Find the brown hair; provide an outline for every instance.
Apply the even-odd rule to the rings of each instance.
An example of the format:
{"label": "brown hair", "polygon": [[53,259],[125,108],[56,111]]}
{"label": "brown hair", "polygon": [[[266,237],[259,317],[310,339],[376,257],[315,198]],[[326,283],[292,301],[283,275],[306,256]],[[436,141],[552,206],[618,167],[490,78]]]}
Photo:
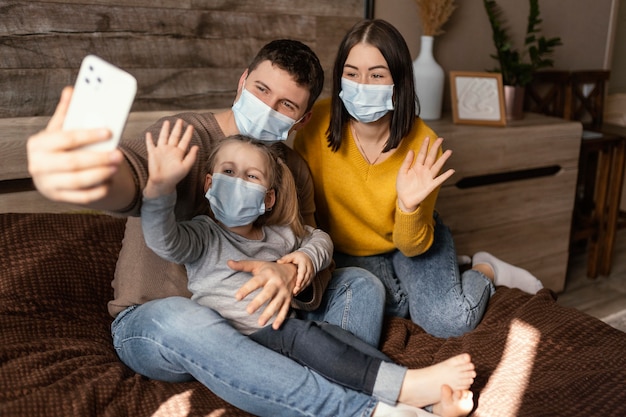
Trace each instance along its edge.
{"label": "brown hair", "polygon": [[324,74],[323,69],[317,56],[307,45],[299,41],[288,39],[278,39],[270,42],[261,48],[248,67],[248,72],[252,72],[261,63],[267,60],[274,65],[290,74],[298,85],[306,87],[310,93],[306,111],[310,110],[322,91],[324,83]]}
{"label": "brown hair", "polygon": [[218,142],[209,156],[206,166],[208,173],[212,173],[216,158],[219,152],[225,144],[237,141],[248,144],[266,155],[269,167],[269,189],[273,189],[275,193],[275,203],[271,210],[266,210],[266,212],[255,221],[255,226],[272,225],[289,226],[297,237],[303,238],[307,233],[302,220],[299,209],[296,185],[292,174],[280,156],[275,146],[243,135],[238,134],[227,137]]}

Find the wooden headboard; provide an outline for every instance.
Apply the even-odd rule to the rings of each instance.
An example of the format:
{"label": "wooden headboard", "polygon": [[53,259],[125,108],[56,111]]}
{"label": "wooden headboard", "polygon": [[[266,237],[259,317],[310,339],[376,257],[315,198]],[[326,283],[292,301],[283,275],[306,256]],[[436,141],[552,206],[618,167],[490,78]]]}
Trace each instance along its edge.
{"label": "wooden headboard", "polygon": [[[29,136],[45,128],[50,118],[46,116],[38,117],[6,118],[0,120],[0,213],[13,212],[62,212],[82,210],[82,208],[50,201],[35,191],[27,168],[26,143]],[[122,137],[137,137],[149,126],[163,116],[178,113],[177,111],[147,111],[143,112],[132,112],[129,117]]]}

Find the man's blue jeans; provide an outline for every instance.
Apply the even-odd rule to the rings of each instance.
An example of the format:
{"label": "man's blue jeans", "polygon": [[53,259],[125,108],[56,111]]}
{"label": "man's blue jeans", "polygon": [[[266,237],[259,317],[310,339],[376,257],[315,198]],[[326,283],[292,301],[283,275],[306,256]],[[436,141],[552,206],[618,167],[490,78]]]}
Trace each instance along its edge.
{"label": "man's blue jeans", "polygon": [[397,250],[381,255],[358,257],[335,252],[334,258],[338,267],[357,266],[368,270],[378,277],[384,284],[387,292],[386,314],[402,317],[408,317],[430,334],[439,337],[452,337],[459,336],[475,328],[480,322],[495,288],[491,280],[476,270],[467,270],[461,276],[457,260],[457,254],[451,232],[435,213],[434,242],[426,253],[413,257],[407,257]]}
{"label": "man's blue jeans", "polygon": [[[121,360],[134,371],[153,379],[172,382],[198,380],[221,398],[242,409],[259,416],[370,416],[378,402],[372,397],[344,388],[329,381],[312,371],[281,355],[261,346],[231,327],[229,323],[214,311],[183,297],[171,297],[128,308],[119,314],[112,324],[113,343]],[[362,338],[378,343],[382,321],[385,295],[383,287],[375,277],[357,268],[336,269],[322,305],[318,311],[303,316],[321,316],[324,320],[338,325]]]}

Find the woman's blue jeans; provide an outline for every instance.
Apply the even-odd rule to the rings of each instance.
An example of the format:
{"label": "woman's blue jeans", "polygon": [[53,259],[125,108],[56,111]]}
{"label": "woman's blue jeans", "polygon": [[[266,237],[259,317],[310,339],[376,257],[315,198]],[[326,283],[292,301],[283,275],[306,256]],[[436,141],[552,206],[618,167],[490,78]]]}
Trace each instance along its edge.
{"label": "woman's blue jeans", "polygon": [[398,250],[380,255],[361,257],[335,253],[334,258],[338,267],[357,266],[367,269],[379,278],[386,287],[387,295],[385,312],[390,315],[408,317],[430,334],[443,338],[459,336],[475,328],[482,318],[495,288],[491,280],[476,270],[467,270],[461,276],[457,260],[457,255],[451,232],[435,213],[434,242],[426,253],[413,257],[406,257]]}
{"label": "woman's blue jeans", "polygon": [[[160,381],[181,382],[196,379],[226,401],[250,413],[261,416],[370,416],[378,402],[373,397],[344,388],[329,381],[312,371],[281,355],[261,346],[231,327],[227,321],[214,311],[183,297],[170,297],[127,308],[112,323],[112,333],[114,346],[121,360],[137,373]],[[374,276],[357,268],[336,269],[322,305],[318,311],[302,316],[311,319],[320,316],[326,321],[336,324],[364,339],[377,344],[382,326],[385,293],[382,285]]]}

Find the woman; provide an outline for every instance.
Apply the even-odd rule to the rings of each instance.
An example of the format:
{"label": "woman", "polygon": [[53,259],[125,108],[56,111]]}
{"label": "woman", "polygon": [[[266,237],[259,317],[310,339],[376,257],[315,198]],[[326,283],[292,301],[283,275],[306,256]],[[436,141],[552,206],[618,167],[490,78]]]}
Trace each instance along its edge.
{"label": "woman", "polygon": [[474,328],[480,321],[496,285],[516,287],[532,293],[541,288],[541,283],[527,271],[508,264],[484,252],[474,254],[471,268],[460,275],[454,244],[449,230],[434,211],[439,186],[454,173],[452,169],[438,175],[452,151],[441,152],[441,140],[416,114],[416,101],[410,53],[402,35],[390,24],[382,20],[365,20],[355,25],[345,36],[339,48],[333,71],[333,89],[331,98],[316,103],[311,120],[297,134],[294,146],[309,164],[314,179],[316,207],[320,227],[329,233],[335,245],[335,260],[338,266],[361,266],[371,271],[383,281],[387,290],[386,313],[410,318],[430,333],[439,337],[458,336]]}

